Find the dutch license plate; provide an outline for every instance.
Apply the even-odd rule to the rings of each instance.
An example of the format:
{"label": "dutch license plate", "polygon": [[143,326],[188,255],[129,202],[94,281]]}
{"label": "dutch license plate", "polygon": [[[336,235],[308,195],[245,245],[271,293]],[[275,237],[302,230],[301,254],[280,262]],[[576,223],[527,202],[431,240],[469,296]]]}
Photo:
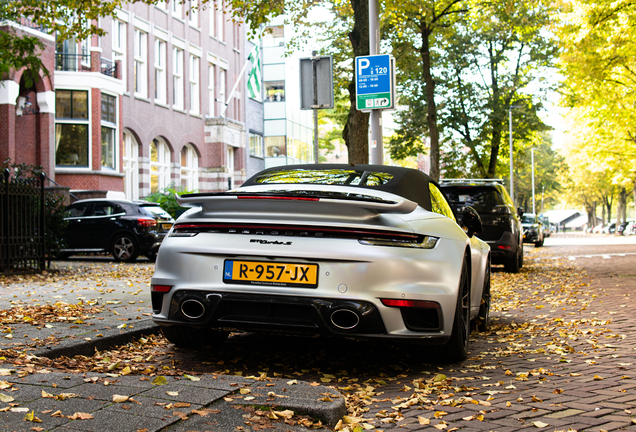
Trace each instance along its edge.
{"label": "dutch license plate", "polygon": [[290,287],[304,287],[313,288],[317,287],[318,277],[318,264],[306,264],[275,262],[244,261],[234,260],[226,260],[224,264],[223,282],[227,283],[236,284],[245,284],[275,286]]}
{"label": "dutch license plate", "polygon": [[172,225],[171,223],[163,223],[161,224],[162,228],[167,230],[171,229]]}

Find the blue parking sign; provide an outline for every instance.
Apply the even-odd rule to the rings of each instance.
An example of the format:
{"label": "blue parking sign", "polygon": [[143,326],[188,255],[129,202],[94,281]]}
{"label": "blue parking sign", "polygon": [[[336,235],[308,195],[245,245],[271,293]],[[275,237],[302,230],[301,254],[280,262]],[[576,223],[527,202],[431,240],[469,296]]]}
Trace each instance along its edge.
{"label": "blue parking sign", "polygon": [[374,55],[366,56],[356,57],[355,62],[356,96],[356,108],[359,110],[382,109],[391,108],[393,104],[392,83],[393,83],[392,74],[391,59],[390,55]]}

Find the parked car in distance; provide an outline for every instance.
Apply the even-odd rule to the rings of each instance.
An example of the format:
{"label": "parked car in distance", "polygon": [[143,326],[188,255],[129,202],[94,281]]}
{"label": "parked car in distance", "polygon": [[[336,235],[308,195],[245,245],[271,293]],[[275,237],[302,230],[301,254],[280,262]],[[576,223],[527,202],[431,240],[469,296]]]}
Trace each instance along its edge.
{"label": "parked car in distance", "polygon": [[77,201],[66,208],[66,215],[65,219],[68,223],[64,233],[65,247],[60,251],[63,255],[68,256],[79,253],[87,253],[104,252],[111,253],[115,260],[129,262],[134,261],[140,255],[144,255],[153,261],[156,257],[159,245],[174,223],[174,219],[156,203],[141,201],[98,199],[87,199]]}
{"label": "parked car in distance", "polygon": [[457,218],[460,219],[463,206],[471,206],[477,211],[482,221],[483,231],[476,235],[491,246],[491,259],[493,264],[503,264],[508,272],[517,273],[523,265],[523,231],[520,218],[522,211],[514,208],[514,204],[503,185],[503,181],[496,179],[444,179],[439,181],[442,190],[446,195]]}
{"label": "parked car in distance", "polygon": [[618,225],[618,226],[616,229],[616,233],[619,235],[626,235],[627,228],[629,224],[629,222],[625,221]]}
{"label": "parked car in distance", "polygon": [[550,237],[552,233],[552,229],[549,222],[549,218],[546,216],[539,216],[539,220],[543,226],[543,230],[544,238],[546,237]]}
{"label": "parked car in distance", "polygon": [[[187,194],[178,197],[179,205],[192,208],[179,217],[169,235],[164,239],[151,282],[152,317],[170,342],[183,347],[219,346],[233,330],[261,332],[294,333],[408,342],[418,345],[438,345],[438,354],[452,360],[466,359],[472,320],[483,330],[488,326],[490,303],[490,247],[473,235],[481,231],[481,222],[475,210],[466,207],[463,214],[464,231],[458,224],[446,199],[436,183],[419,170],[379,165],[308,164],[269,168],[255,175],[238,188],[227,192]],[[423,346],[422,353],[431,351]]]}
{"label": "parked car in distance", "polygon": [[616,223],[615,223],[611,222],[613,223],[608,223],[603,227],[602,232],[602,233],[607,234],[614,234],[616,230]]}
{"label": "parked car in distance", "polygon": [[522,225],[524,232],[523,239],[524,243],[534,243],[535,247],[541,247],[544,243],[544,239],[543,226],[540,222],[536,214],[532,213],[524,213],[522,216]]}

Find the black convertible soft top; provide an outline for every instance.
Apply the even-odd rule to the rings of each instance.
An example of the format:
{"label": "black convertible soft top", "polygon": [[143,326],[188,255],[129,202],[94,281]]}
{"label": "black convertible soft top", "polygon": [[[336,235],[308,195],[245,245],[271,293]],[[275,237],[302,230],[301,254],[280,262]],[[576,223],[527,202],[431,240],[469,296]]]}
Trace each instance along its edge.
{"label": "black convertible soft top", "polygon": [[[348,186],[371,190],[379,190],[389,192],[415,202],[426,210],[431,211],[431,202],[428,182],[434,182],[428,175],[418,170],[400,167],[379,165],[329,164],[303,164],[301,165],[288,165],[269,168],[262,171],[249,178],[242,186],[249,186],[269,184],[330,184]],[[371,177],[374,181],[365,182]],[[339,172],[344,174],[339,176]]]}

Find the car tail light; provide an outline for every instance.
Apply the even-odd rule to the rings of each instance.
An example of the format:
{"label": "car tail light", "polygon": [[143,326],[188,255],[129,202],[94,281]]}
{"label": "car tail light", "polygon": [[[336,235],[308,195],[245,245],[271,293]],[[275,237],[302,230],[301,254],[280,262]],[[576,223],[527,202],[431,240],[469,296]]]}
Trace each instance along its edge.
{"label": "car tail light", "polygon": [[139,218],[137,221],[140,226],[145,227],[155,227],[157,224],[156,220],[151,218]]}
{"label": "car tail light", "polygon": [[172,287],[173,286],[159,285],[152,285],[151,287],[151,291],[154,292],[166,293],[170,291]]}
{"label": "car tail light", "polygon": [[202,233],[259,235],[272,236],[320,238],[347,239],[357,240],[363,244],[400,247],[426,248],[426,249],[434,248],[439,238],[419,235],[409,232],[402,232],[319,226],[285,225],[274,225],[207,223],[202,223],[179,223],[175,224],[171,233],[170,237],[192,237]]}
{"label": "car tail light", "polygon": [[430,236],[415,236],[411,239],[393,238],[365,238],[359,239],[359,244],[381,246],[400,247],[426,249],[433,249],[437,244],[439,238]]}
{"label": "car tail light", "polygon": [[439,309],[440,307],[438,303],[429,301],[406,300],[392,299],[381,299],[382,303],[386,306],[393,307],[416,308]]}
{"label": "car tail light", "polygon": [[508,250],[512,248],[512,246],[502,245],[500,245],[496,246],[500,249]]}
{"label": "car tail light", "polygon": [[257,199],[264,200],[262,199],[271,200],[289,200],[312,201],[319,201],[319,198],[311,197],[287,196],[273,196],[269,195],[265,196],[253,195],[254,196],[246,195],[240,195],[236,197],[239,199]]}

